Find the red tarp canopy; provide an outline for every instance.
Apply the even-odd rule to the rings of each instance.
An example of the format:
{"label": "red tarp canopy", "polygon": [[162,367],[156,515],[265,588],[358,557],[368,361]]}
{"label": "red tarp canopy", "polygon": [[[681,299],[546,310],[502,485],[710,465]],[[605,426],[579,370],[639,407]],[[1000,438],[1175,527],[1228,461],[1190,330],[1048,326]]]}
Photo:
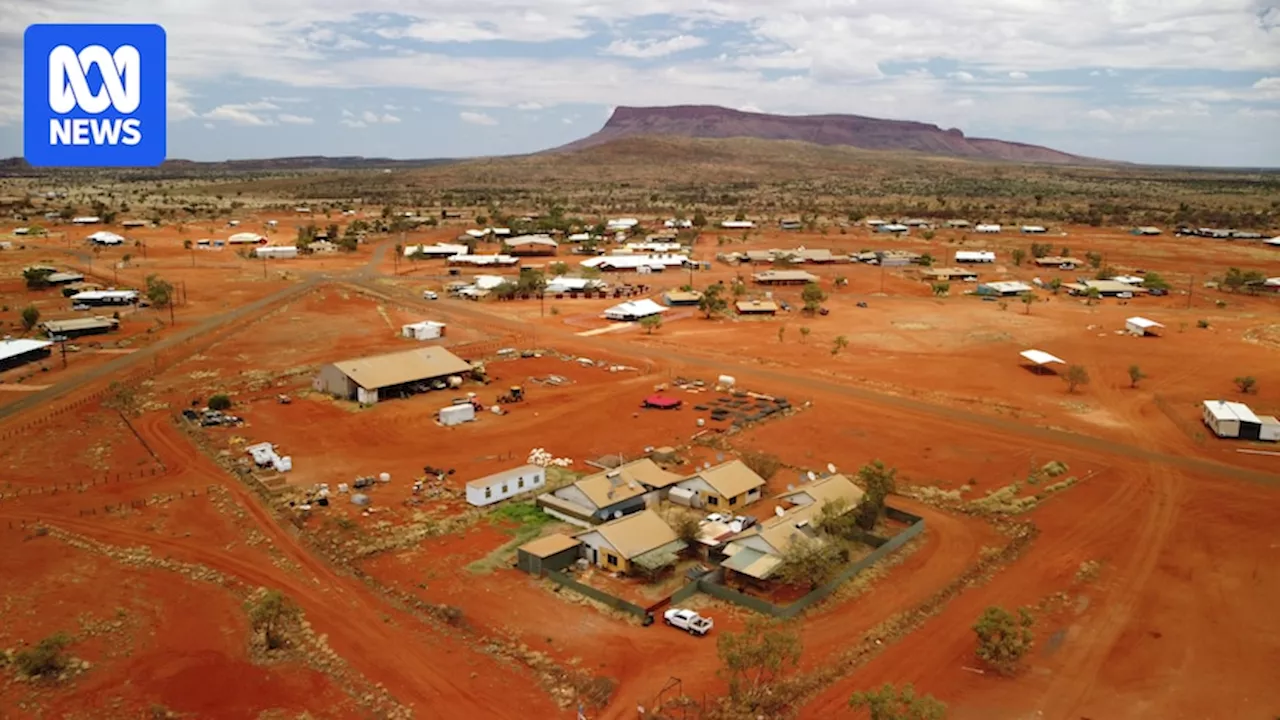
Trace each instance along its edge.
{"label": "red tarp canopy", "polygon": [[644,402],[644,407],[649,407],[663,409],[670,409],[679,407],[682,401],[678,399],[664,396],[657,393],[646,398]]}

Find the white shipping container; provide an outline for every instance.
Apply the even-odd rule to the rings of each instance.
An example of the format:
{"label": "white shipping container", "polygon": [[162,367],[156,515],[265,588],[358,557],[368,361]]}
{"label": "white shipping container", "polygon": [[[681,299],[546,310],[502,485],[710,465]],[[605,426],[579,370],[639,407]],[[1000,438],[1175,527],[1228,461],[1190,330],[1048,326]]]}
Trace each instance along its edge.
{"label": "white shipping container", "polygon": [[452,405],[441,409],[439,413],[439,420],[442,425],[449,426],[456,425],[475,420],[475,407],[469,403],[464,404]]}

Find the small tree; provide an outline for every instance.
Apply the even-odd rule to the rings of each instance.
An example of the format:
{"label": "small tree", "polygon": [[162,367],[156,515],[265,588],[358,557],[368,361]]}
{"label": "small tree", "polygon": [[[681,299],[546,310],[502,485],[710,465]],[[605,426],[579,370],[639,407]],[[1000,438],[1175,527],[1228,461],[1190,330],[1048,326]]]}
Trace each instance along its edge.
{"label": "small tree", "polygon": [[761,705],[769,701],[770,687],[788,671],[798,666],[802,650],[800,638],[796,632],[759,618],[751,618],[740,633],[721,633],[717,639],[717,650],[721,665],[719,673],[729,686],[730,700],[759,711],[767,709]]}
{"label": "small tree", "polygon": [[806,284],[802,291],[801,296],[804,306],[804,312],[811,314],[815,313],[820,307],[822,302],[826,300],[826,294],[816,282],[811,282]]}
{"label": "small tree", "polygon": [[1139,382],[1143,379],[1147,377],[1138,365],[1134,364],[1129,366],[1128,373],[1130,380],[1130,388],[1136,388]]}
{"label": "small tree", "polygon": [[279,590],[271,590],[260,593],[246,604],[252,628],[257,632],[261,633],[269,650],[279,649],[288,646],[287,630],[299,619],[300,609]]}
{"label": "small tree", "polygon": [[1016,266],[1021,266],[1026,256],[1026,251],[1020,248],[1015,248],[1011,254],[1013,261]]}
{"label": "small tree", "polygon": [[1021,297],[1021,301],[1024,305],[1025,309],[1024,314],[1029,314],[1032,306],[1036,301],[1035,295],[1031,293],[1024,293]]}
{"label": "small tree", "polygon": [[1088,305],[1093,305],[1102,297],[1099,288],[1090,286],[1086,292],[1086,301]]}
{"label": "small tree", "polygon": [[673,530],[675,531],[678,538],[691,548],[695,548],[701,536],[701,526],[697,516],[690,514],[680,514],[672,525]]}
{"label": "small tree", "polygon": [[24,331],[30,332],[38,324],[41,314],[38,308],[33,305],[29,305],[21,310],[21,321]]}
{"label": "small tree", "polygon": [[1089,374],[1086,368],[1081,365],[1070,365],[1066,370],[1062,376],[1063,380],[1067,383],[1069,393],[1074,393],[1079,386],[1088,384],[1090,380]]}
{"label": "small tree", "polygon": [[708,286],[703,292],[698,304],[700,310],[704,313],[706,318],[710,319],[713,315],[723,313],[728,307],[728,302],[723,296],[723,286],[718,284],[714,284]]}
{"label": "small tree", "polygon": [[216,394],[209,398],[208,405],[209,409],[217,411],[225,411],[231,408],[233,403],[229,396],[225,394]]}
{"label": "small tree", "polygon": [[1154,272],[1147,272],[1143,279],[1143,286],[1148,289],[1155,290],[1162,290],[1167,291],[1170,287],[1169,283],[1158,274]]}
{"label": "small tree", "polygon": [[896,491],[896,469],[888,467],[880,459],[860,468],[856,477],[865,490],[864,498],[858,509],[859,516],[858,521],[860,526],[868,530],[873,527],[883,513],[887,497]]}
{"label": "small tree", "polygon": [[1101,266],[1103,261],[1103,257],[1100,253],[1093,251],[1086,252],[1086,260],[1091,267],[1098,270]]}
{"label": "small tree", "polygon": [[1021,660],[1033,646],[1033,632],[1034,618],[1026,608],[1019,608],[1017,616],[997,606],[991,606],[986,609],[972,628],[979,639],[976,651],[977,657],[991,667],[1004,674],[1010,674],[1017,668]]}
{"label": "small tree", "polygon": [[104,404],[126,415],[136,415],[138,407],[138,401],[135,388],[131,385],[113,380],[108,387],[108,395]]}
{"label": "small tree", "polygon": [[802,326],[799,330],[802,339],[801,342],[803,343],[811,333],[811,329],[806,326]]}
{"label": "small tree", "polygon": [[696,228],[704,228],[707,224],[707,220],[705,214],[699,210],[694,215],[691,221],[692,225]]}
{"label": "small tree", "polygon": [[656,330],[662,327],[663,321],[661,314],[654,314],[643,317],[638,323],[645,329],[646,334],[651,334]]}
{"label": "small tree", "polygon": [[23,277],[28,289],[41,289],[49,287],[48,276],[55,272],[52,268],[27,268],[23,270]]}
{"label": "small tree", "polygon": [[770,453],[755,451],[745,451],[740,456],[741,461],[751,470],[763,479],[767,481],[773,477],[783,465],[779,457]]}
{"label": "small tree", "polygon": [[936,261],[934,257],[929,253],[926,252],[921,255],[918,260],[918,264],[924,267],[931,267]]}
{"label": "small tree", "polygon": [[1257,380],[1252,376],[1240,376],[1235,378],[1234,377],[1234,382],[1241,393],[1248,394],[1255,393],[1257,388]]}
{"label": "small tree", "polygon": [[848,346],[849,342],[848,337],[841,335],[835,338],[833,343],[832,352],[832,356],[838,355],[844,348]]}
{"label": "small tree", "polygon": [[948,295],[950,290],[950,283],[945,281],[940,282],[935,282],[930,286],[935,297],[943,297]]}
{"label": "small tree", "polygon": [[174,288],[172,284],[153,274],[146,277],[145,295],[155,308],[169,307],[172,325],[173,317],[173,310]]}
{"label": "small tree", "polygon": [[946,705],[930,695],[916,695],[914,688],[911,684],[906,684],[900,689],[887,682],[880,689],[855,692],[849,699],[849,707],[856,709],[867,709],[870,720],[943,720],[946,716]]}
{"label": "small tree", "polygon": [[807,585],[810,590],[815,589],[832,579],[843,566],[846,556],[840,543],[828,540],[804,538],[796,535],[785,547],[775,574],[784,583],[795,586]]}
{"label": "small tree", "polygon": [[1062,286],[1062,282],[1060,278],[1055,277],[1050,280],[1048,284],[1049,289],[1056,295],[1059,293]]}
{"label": "small tree", "polygon": [[14,665],[23,676],[30,678],[55,676],[65,670],[70,661],[64,651],[71,642],[71,638],[65,633],[58,633],[43,639],[34,647],[18,652],[14,657]]}
{"label": "small tree", "polygon": [[569,270],[568,264],[562,261],[557,261],[552,263],[547,267],[553,278],[554,277],[560,277],[568,274]]}
{"label": "small tree", "polygon": [[188,239],[183,239],[183,248],[187,250],[191,250],[193,246],[192,240]]}

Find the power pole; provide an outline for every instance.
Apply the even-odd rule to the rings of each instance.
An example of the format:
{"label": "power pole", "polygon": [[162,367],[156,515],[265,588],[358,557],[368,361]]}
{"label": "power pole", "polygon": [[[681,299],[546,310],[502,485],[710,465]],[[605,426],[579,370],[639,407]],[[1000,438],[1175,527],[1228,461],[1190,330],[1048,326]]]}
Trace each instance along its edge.
{"label": "power pole", "polygon": [[66,346],[67,336],[63,335],[56,335],[53,339],[60,343],[62,364],[63,369],[67,369],[67,353]]}
{"label": "power pole", "polygon": [[170,313],[171,322],[171,326],[175,325],[174,314],[174,304],[173,299],[174,298],[170,297],[167,302]]}
{"label": "power pole", "polygon": [[1188,296],[1187,307],[1189,310],[1192,306],[1192,298],[1194,290],[1194,283],[1195,277],[1192,273],[1189,280]]}

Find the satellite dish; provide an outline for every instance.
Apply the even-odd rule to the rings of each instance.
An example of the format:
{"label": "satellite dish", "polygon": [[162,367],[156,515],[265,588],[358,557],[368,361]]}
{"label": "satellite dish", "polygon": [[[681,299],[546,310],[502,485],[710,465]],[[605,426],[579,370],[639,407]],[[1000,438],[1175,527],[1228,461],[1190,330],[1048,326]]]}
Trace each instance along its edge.
{"label": "satellite dish", "polygon": [[724,461],[724,454],[722,453],[717,453],[716,455],[716,459],[718,463]]}
{"label": "satellite dish", "polygon": [[704,462],[704,469],[710,469],[711,465],[711,463],[709,462]]}
{"label": "satellite dish", "polygon": [[793,484],[788,484],[786,489],[790,492],[795,490],[795,485]]}
{"label": "satellite dish", "polygon": [[809,470],[806,474],[808,481],[812,481],[816,480],[816,476],[814,472],[810,471]]}
{"label": "satellite dish", "polygon": [[827,468],[828,472],[834,474],[837,470],[836,466],[832,463],[828,463]]}
{"label": "satellite dish", "polygon": [[622,512],[617,510],[615,510],[612,515],[614,519],[618,519],[622,517]]}
{"label": "satellite dish", "polygon": [[780,507],[775,507],[774,511],[776,516],[781,517],[785,516],[785,510]]}

